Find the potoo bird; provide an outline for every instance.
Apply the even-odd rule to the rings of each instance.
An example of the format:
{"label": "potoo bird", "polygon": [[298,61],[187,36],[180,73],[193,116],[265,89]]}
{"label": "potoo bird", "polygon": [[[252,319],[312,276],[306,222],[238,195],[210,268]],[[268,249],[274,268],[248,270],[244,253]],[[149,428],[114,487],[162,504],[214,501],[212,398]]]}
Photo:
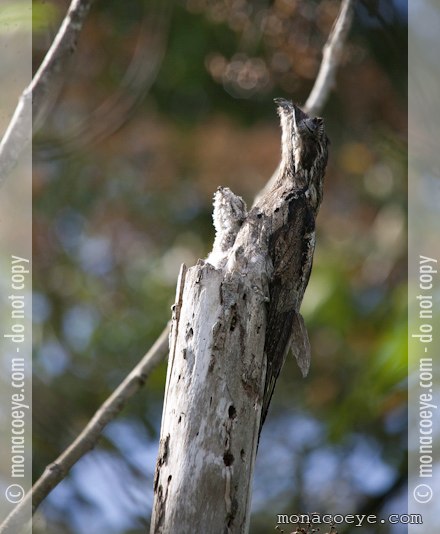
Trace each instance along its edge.
{"label": "potoo bird", "polygon": [[[266,378],[264,388],[260,429],[265,420],[276,382],[288,352],[292,349],[303,375],[307,374],[310,363],[310,345],[306,328],[299,310],[310,276],[315,244],[315,221],[322,198],[324,177],[328,154],[328,139],[325,132],[323,119],[310,117],[292,102],[282,99],[276,99],[282,132],[282,157],[278,168],[248,214],[244,201],[227,188],[219,187],[214,198],[214,223],[216,234],[213,250],[207,260],[216,267],[234,271],[237,257],[248,251],[247,263],[258,262],[266,264],[267,286],[264,290],[267,294],[267,318],[264,350],[267,364]],[[250,254],[249,235],[257,243]]]}
{"label": "potoo bird", "polygon": [[299,310],[310,276],[315,245],[315,220],[322,200],[323,190],[323,182],[328,156],[328,141],[322,118],[311,118],[292,102],[282,99],[276,99],[282,132],[282,157],[277,172],[253,208],[266,214],[269,218],[270,223],[267,235],[269,256],[272,262],[273,271],[269,283],[269,297],[265,343],[265,352],[267,360],[267,369],[262,408],[261,425],[264,423],[277,379],[290,348],[291,349],[304,376],[308,373],[310,362],[310,345],[306,328]]}

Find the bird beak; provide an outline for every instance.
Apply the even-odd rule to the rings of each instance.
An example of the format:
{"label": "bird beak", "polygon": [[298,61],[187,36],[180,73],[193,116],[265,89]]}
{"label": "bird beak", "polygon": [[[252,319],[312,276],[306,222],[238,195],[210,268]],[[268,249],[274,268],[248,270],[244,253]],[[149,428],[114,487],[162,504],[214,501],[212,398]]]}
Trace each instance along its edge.
{"label": "bird beak", "polygon": [[298,132],[298,125],[306,116],[304,112],[297,106],[291,101],[287,100],[283,98],[275,98],[274,102],[278,105],[278,114],[287,116],[291,118],[293,125],[293,131]]}
{"label": "bird beak", "polygon": [[285,112],[289,112],[293,111],[294,107],[293,103],[283,98],[275,98],[274,101],[277,105],[279,110],[281,110]]}

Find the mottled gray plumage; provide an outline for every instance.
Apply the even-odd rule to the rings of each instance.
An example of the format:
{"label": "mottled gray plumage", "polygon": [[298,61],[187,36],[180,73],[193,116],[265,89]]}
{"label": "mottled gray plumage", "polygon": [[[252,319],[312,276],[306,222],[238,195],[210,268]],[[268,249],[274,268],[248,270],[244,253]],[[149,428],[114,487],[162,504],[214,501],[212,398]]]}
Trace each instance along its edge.
{"label": "mottled gray plumage", "polygon": [[267,319],[264,351],[267,363],[267,371],[262,403],[261,426],[265,420],[275,384],[290,348],[294,354],[303,375],[307,374],[310,363],[310,345],[304,321],[299,311],[311,271],[315,244],[315,221],[323,195],[323,181],[327,160],[328,141],[322,118],[311,118],[292,102],[282,99],[276,99],[282,132],[282,158],[276,173],[271,179],[248,214],[244,201],[227,188],[219,188],[214,197],[214,211],[213,216],[216,235],[213,250],[206,260],[213,265],[230,272],[239,271],[244,277],[249,270],[258,266],[263,275],[261,281],[261,287],[252,289],[260,292],[267,307]]}
{"label": "mottled gray plumage", "polygon": [[325,132],[323,120],[319,118],[310,118],[298,107],[291,102],[283,99],[276,99],[282,130],[282,157],[277,176],[269,187],[257,201],[251,212],[255,211],[263,213],[268,222],[265,229],[269,255],[273,269],[269,282],[269,297],[265,346],[267,369],[262,408],[261,426],[265,420],[275,384],[290,347],[304,376],[308,373],[310,362],[310,346],[306,328],[299,310],[311,271],[315,244],[315,220],[322,199],[323,181],[328,155],[328,139]]}

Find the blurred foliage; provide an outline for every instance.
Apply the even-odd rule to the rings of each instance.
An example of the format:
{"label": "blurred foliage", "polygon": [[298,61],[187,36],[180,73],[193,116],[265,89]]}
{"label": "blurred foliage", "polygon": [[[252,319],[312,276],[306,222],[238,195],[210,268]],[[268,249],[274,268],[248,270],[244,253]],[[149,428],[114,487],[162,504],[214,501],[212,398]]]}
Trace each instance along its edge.
{"label": "blurred foliage", "polygon": [[[34,477],[69,444],[108,395],[150,347],[169,318],[179,266],[206,256],[212,243],[211,197],[218,185],[227,185],[250,202],[275,169],[279,156],[279,129],[272,98],[281,95],[304,103],[318,69],[322,50],[339,7],[338,0],[211,0],[95,2],[76,51],[46,109],[46,118],[34,142]],[[324,200],[318,219],[316,260],[303,308],[312,343],[312,370],[305,381],[291,360],[283,370],[263,433],[257,463],[251,533],[273,531],[277,513],[329,512],[334,513],[397,513],[405,511],[406,433],[406,16],[402,2],[358,1],[355,20],[331,97],[323,113],[332,144]],[[116,421],[109,426],[95,451],[79,462],[43,505],[34,525],[35,532],[89,534],[144,532],[149,518],[166,367],[162,365]],[[34,27],[35,69],[39,65],[68,6],[65,0],[34,1],[45,22]],[[398,533],[383,525],[380,532]]]}

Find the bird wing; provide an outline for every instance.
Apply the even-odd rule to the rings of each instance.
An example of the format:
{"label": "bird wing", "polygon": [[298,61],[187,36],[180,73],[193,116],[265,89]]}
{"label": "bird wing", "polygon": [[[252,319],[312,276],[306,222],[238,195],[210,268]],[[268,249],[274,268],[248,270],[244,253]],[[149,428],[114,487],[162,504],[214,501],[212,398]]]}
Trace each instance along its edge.
{"label": "bird wing", "polygon": [[310,276],[315,242],[315,219],[304,195],[297,191],[285,196],[284,213],[274,212],[273,229],[269,238],[269,252],[273,265],[273,274],[269,287],[269,299],[265,344],[265,352],[267,360],[267,369],[262,409],[261,426],[265,420],[276,382],[290,347],[291,347],[303,375],[307,374],[310,362],[310,345],[304,321],[298,311]]}

